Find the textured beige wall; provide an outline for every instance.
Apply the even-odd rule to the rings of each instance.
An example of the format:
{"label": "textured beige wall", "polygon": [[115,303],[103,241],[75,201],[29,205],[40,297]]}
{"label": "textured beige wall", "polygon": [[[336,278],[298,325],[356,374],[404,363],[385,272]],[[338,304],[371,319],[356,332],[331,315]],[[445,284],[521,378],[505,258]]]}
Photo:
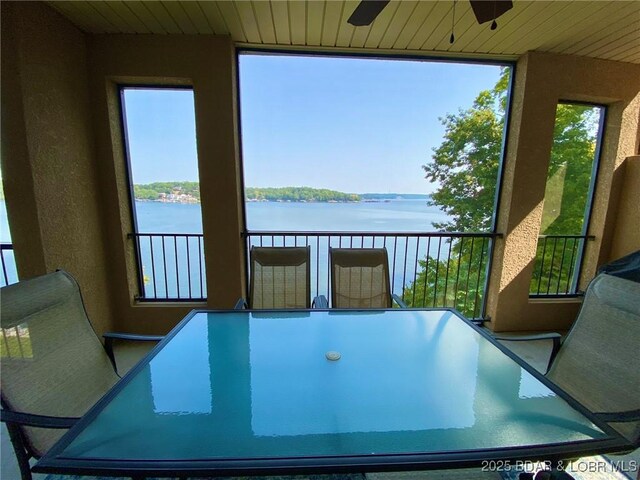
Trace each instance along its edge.
{"label": "textured beige wall", "polygon": [[612,245],[608,260],[614,260],[640,249],[640,156],[627,157],[621,167],[623,171],[620,189],[619,199],[617,205],[614,231]]}
{"label": "textured beige wall", "polygon": [[[90,38],[89,55],[93,118],[99,155],[99,165],[102,182],[113,292],[118,308],[119,328],[129,331],[164,333],[173,327],[192,307],[231,308],[244,291],[244,245],[240,236],[242,229],[242,201],[238,151],[235,80],[235,51],[231,39],[224,37],[202,36],[97,35]],[[208,291],[208,305],[181,304],[155,305],[136,303],[133,299],[137,292],[132,241],[126,235],[133,231],[118,104],[118,84],[192,85],[194,89],[197,145]]]}
{"label": "textured beige wall", "polygon": [[580,285],[584,288],[602,261],[610,256],[612,223],[616,222],[613,207],[618,204],[614,178],[625,157],[633,154],[636,148],[639,116],[640,66],[636,65],[580,57],[530,52],[518,61],[514,94],[514,101],[505,162],[504,183],[498,220],[498,229],[505,237],[497,242],[488,294],[487,313],[492,319],[489,326],[497,331],[520,330],[528,331],[566,329],[574,319],[580,304],[580,300],[531,300],[528,296],[542,214],[546,177],[552,144],[556,106],[559,100],[586,101],[608,105],[606,128],[589,232],[596,239],[588,243]]}
{"label": "textured beige wall", "polygon": [[89,315],[98,333],[112,329],[110,286],[105,268],[107,261],[103,241],[99,191],[91,126],[92,113],[89,105],[85,37],[81,32],[52,10],[40,3],[30,2],[20,3],[2,2],[2,166],[8,214],[20,278],[24,279],[61,268],[73,274],[80,284]]}

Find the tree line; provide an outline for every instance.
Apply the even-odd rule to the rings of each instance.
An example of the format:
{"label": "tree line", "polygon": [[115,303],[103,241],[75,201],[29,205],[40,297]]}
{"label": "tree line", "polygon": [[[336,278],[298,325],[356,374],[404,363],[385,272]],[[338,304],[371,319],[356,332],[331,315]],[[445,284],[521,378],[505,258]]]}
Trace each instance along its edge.
{"label": "tree line", "polygon": [[328,202],[332,201],[339,202],[356,202],[361,200],[360,196],[356,194],[345,193],[327,189],[319,189],[308,187],[281,187],[277,188],[273,187],[262,188],[258,187],[247,187],[245,190],[245,195],[248,200],[268,201],[321,202]]}
{"label": "tree line", "polygon": [[[308,187],[246,187],[245,192],[246,200],[263,201],[321,202],[356,202],[361,200],[360,196],[356,194],[345,193],[328,189],[319,189]],[[134,195],[136,199],[141,200],[156,201],[166,195],[188,195],[200,201],[200,191],[198,182],[183,181],[185,182],[156,182],[148,184],[140,184],[134,185]]]}

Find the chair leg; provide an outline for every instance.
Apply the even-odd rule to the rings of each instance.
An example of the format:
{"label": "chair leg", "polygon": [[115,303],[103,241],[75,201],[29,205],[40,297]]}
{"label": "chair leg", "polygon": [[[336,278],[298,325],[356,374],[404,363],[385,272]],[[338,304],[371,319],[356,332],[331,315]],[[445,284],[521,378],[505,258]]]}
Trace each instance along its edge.
{"label": "chair leg", "polygon": [[16,457],[21,474],[21,480],[32,480],[32,476],[29,461],[30,456],[27,452],[21,431],[20,431],[19,427],[11,423],[6,423],[7,428],[9,435]]}

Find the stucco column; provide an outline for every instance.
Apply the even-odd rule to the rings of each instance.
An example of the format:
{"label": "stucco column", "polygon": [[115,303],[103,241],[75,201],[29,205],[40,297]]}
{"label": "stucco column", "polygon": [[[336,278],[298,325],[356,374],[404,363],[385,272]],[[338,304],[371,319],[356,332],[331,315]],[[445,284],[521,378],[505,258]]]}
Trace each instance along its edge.
{"label": "stucco column", "polygon": [[523,56],[517,64],[512,101],[511,122],[508,134],[507,154],[504,164],[503,187],[498,215],[498,231],[505,236],[497,240],[487,300],[487,315],[491,317],[490,327],[498,331],[523,329],[520,320],[527,306],[530,281],[534,265],[537,242],[542,216],[546,179],[553,137],[556,103],[540,86],[545,82],[539,72],[531,71],[528,56]]}
{"label": "stucco column", "polygon": [[99,205],[99,187],[96,169],[88,89],[86,37],[82,32],[51,8],[40,2],[2,2],[2,164],[8,214],[19,277],[23,280],[62,268],[73,275],[79,283],[91,322],[98,333],[113,330],[113,316],[102,232],[102,212]]}

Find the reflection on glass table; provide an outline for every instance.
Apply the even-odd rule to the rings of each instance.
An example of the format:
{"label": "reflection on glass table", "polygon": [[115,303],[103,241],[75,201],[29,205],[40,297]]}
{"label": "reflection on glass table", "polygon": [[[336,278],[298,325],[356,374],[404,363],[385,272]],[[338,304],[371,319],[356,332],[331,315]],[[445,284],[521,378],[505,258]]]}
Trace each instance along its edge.
{"label": "reflection on glass table", "polygon": [[[625,441],[536,373],[527,371],[475,325],[450,310],[393,310],[357,311],[193,311],[176,329],[38,463],[36,472],[126,474],[136,469],[151,475],[169,471],[233,474],[278,472],[350,470],[363,471],[385,468],[416,469],[479,465],[485,459],[550,459],[624,448]],[[327,352],[339,352],[339,360],[329,360]]]}

